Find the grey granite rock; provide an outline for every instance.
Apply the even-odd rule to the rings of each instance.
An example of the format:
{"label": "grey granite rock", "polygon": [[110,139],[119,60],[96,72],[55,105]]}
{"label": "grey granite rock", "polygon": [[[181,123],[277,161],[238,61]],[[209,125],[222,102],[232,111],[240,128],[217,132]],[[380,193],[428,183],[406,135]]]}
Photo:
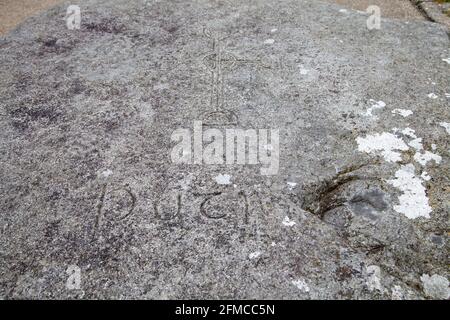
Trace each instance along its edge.
{"label": "grey granite rock", "polygon": [[[81,5],[81,29],[68,30],[64,21],[67,5],[61,5],[30,19],[0,41],[1,151],[0,296],[4,298],[220,298],[419,299],[446,295],[442,279],[448,278],[449,144],[449,40],[444,27],[430,22],[410,22],[382,19],[379,31],[366,28],[367,15],[315,0],[245,1],[87,1]],[[172,133],[179,128],[193,129],[194,121],[203,121],[204,128],[279,129],[279,169],[276,175],[262,175],[259,165],[178,164],[171,161]],[[423,275],[439,275],[437,279],[424,290]]]}

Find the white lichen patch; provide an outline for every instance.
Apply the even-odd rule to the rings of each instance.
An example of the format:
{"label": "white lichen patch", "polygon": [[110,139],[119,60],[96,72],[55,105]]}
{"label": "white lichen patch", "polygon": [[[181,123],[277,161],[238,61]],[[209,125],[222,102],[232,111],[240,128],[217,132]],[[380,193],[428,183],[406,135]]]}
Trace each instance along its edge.
{"label": "white lichen patch", "polygon": [[435,299],[448,299],[450,296],[449,282],[447,278],[435,274],[431,276],[424,274],[420,278],[422,282],[424,293],[429,297]]}
{"label": "white lichen patch", "polygon": [[294,189],[297,185],[297,183],[293,182],[287,182],[287,184],[290,190]]}
{"label": "white lichen patch", "polygon": [[433,99],[437,99],[438,97],[439,96],[434,93],[430,93],[429,95],[428,93],[428,98]]}
{"label": "white lichen patch", "polygon": [[450,123],[442,122],[440,122],[439,125],[445,128],[446,131],[449,135],[450,133]]}
{"label": "white lichen patch", "polygon": [[383,288],[381,282],[381,270],[379,266],[373,265],[371,265],[367,267],[367,275],[368,273],[367,285],[370,291],[374,291],[376,290],[382,292]]}
{"label": "white lichen patch", "polygon": [[422,139],[423,138],[417,138],[415,139],[411,140],[413,141],[408,142],[408,145],[417,150],[423,150]]}
{"label": "white lichen patch", "polygon": [[395,285],[392,289],[392,296],[391,294],[392,300],[403,300],[404,298],[404,296],[403,291],[401,287],[397,285]]}
{"label": "white lichen patch", "polygon": [[100,174],[104,177],[108,177],[113,174],[113,171],[109,169],[107,169],[105,170]]}
{"label": "white lichen patch", "polygon": [[432,179],[431,178],[425,170],[423,173],[422,171],[421,177],[424,181],[428,181]]}
{"label": "white lichen patch", "polygon": [[288,216],[286,216],[282,222],[283,225],[289,227],[291,227],[295,225],[297,223],[294,221],[290,220]]}
{"label": "white lichen patch", "polygon": [[231,176],[227,174],[220,174],[214,178],[217,184],[222,185],[227,185],[231,184]]}
{"label": "white lichen patch", "polygon": [[306,293],[310,291],[310,289],[306,282],[302,279],[296,279],[298,280],[293,280],[292,283],[295,286],[300,290]]}
{"label": "white lichen patch", "polygon": [[415,175],[415,170],[413,164],[409,164],[405,165],[402,165],[400,169],[395,173],[395,179],[386,181],[404,193],[398,197],[399,205],[394,205],[394,210],[405,215],[407,217],[411,219],[415,219],[420,217],[429,218],[433,208],[429,207],[429,203],[425,188],[422,184],[422,180]]}
{"label": "white lichen patch", "polygon": [[386,103],[382,101],[369,100],[374,104],[369,108],[368,108],[364,114],[362,115],[367,116],[373,116],[372,112],[375,110],[384,108],[386,105]]}
{"label": "white lichen patch", "polygon": [[257,252],[250,253],[248,257],[250,258],[248,259],[254,259],[258,258],[261,254],[261,252],[259,251],[255,251]]}
{"label": "white lichen patch", "polygon": [[355,138],[358,145],[358,150],[362,152],[371,153],[381,153],[385,160],[389,162],[396,162],[401,161],[401,155],[400,151],[405,151],[409,149],[403,140],[390,133],[384,133],[372,135],[368,135],[364,138],[360,137]]}
{"label": "white lichen patch", "polygon": [[268,39],[264,41],[264,44],[272,44],[276,41],[273,39]]}
{"label": "white lichen patch", "polygon": [[415,135],[415,130],[414,130],[410,128],[406,128],[400,132],[402,133],[402,134],[409,137],[414,139],[417,138],[416,133]]}
{"label": "white lichen patch", "polygon": [[442,158],[442,157],[429,151],[426,151],[422,153],[416,152],[416,154],[414,156],[414,160],[421,164],[423,166],[425,166],[428,162],[433,160],[436,164],[439,164],[441,162]]}
{"label": "white lichen patch", "polygon": [[405,109],[395,109],[391,111],[394,114],[398,114],[402,116],[403,117],[407,117],[413,114],[413,111]]}
{"label": "white lichen patch", "polygon": [[307,75],[309,72],[309,70],[305,68],[304,67],[303,65],[299,65],[299,71],[301,75]]}

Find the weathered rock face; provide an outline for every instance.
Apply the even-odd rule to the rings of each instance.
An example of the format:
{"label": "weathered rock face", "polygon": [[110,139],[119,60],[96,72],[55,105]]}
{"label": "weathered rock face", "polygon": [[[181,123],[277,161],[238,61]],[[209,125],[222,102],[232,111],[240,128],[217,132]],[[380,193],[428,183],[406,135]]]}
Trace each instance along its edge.
{"label": "weathered rock face", "polygon": [[[447,272],[449,191],[449,41],[444,29],[433,23],[382,20],[380,30],[367,30],[367,15],[317,1],[146,1],[83,1],[80,30],[68,30],[64,20],[66,6],[57,7],[27,22],[0,41],[1,173],[0,295],[4,298],[421,298],[444,298],[448,289]],[[191,129],[201,120],[204,130],[214,128],[225,134],[227,129],[270,129],[273,139],[279,129],[279,170],[264,176],[260,164],[180,164],[172,162],[172,133],[181,128]]]}

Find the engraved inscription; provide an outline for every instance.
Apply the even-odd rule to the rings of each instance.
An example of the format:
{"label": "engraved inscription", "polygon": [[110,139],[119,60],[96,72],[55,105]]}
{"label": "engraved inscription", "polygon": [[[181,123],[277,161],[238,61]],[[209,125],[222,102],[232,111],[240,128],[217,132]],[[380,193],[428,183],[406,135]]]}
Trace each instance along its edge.
{"label": "engraved inscription", "polygon": [[124,220],[130,216],[133,212],[136,205],[136,197],[128,186],[116,188],[109,190],[106,184],[102,187],[97,208],[96,227],[97,229],[102,226],[104,218],[113,221],[119,221]]}
{"label": "engraved inscription", "polygon": [[214,111],[208,111],[204,117],[203,122],[207,125],[227,125],[237,124],[238,118],[236,114],[227,108],[224,98],[226,83],[225,85],[226,72],[232,70],[239,64],[252,64],[267,68],[272,67],[262,62],[262,59],[245,59],[239,58],[231,53],[224,50],[223,41],[225,37],[220,37],[217,33],[213,33],[209,30],[205,29],[203,34],[211,40],[212,51],[203,57],[202,62],[208,69],[210,72],[211,82],[210,97],[210,107]]}
{"label": "engraved inscription", "polygon": [[200,206],[200,213],[204,216],[211,219],[219,219],[224,218],[228,216],[242,217],[245,224],[248,223],[248,202],[245,193],[241,191],[242,192],[236,193],[232,193],[216,192],[208,194],[202,202]]}

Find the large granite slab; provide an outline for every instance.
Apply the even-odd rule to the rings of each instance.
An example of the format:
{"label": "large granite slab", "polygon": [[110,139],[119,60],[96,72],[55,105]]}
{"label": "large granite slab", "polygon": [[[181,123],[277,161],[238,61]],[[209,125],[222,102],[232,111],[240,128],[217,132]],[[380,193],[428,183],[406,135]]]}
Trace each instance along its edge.
{"label": "large granite slab", "polygon": [[[67,5],[61,5],[27,21],[0,41],[1,151],[0,296],[6,298],[322,298],[420,299],[448,297],[449,125],[449,39],[443,26],[427,22],[410,22],[382,19],[381,30],[367,30],[365,14],[318,1],[90,1],[81,4],[81,30],[68,30],[64,21]],[[279,130],[279,154],[278,169],[263,175],[265,165],[173,163],[171,155],[176,142],[171,139],[173,132],[184,127],[192,132],[199,121],[205,129],[262,129]]]}

